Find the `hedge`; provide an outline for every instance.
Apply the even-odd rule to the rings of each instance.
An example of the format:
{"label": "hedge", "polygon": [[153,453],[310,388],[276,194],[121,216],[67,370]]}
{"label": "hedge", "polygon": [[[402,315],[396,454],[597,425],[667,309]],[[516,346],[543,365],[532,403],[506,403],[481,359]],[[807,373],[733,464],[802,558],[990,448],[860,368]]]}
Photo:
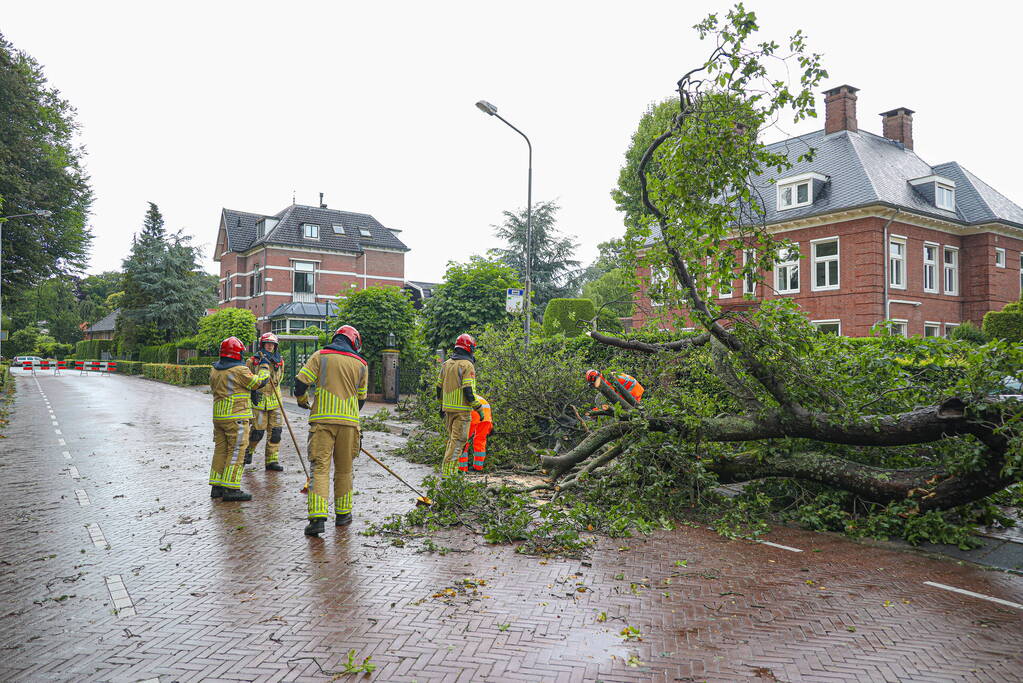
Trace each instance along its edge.
{"label": "hedge", "polygon": [[983,321],[983,331],[990,337],[1018,343],[1023,341],[1023,313],[1010,309],[1008,305],[1004,311],[991,311],[985,314]]}
{"label": "hedge", "polygon": [[101,358],[104,351],[113,355],[116,343],[115,340],[85,340],[75,343],[74,357],[84,359]]}
{"label": "hedge", "polygon": [[198,385],[209,383],[211,366],[205,365],[184,365],[153,363],[145,363],[142,368],[144,377],[181,386]]}
{"label": "hedge", "polygon": [[589,329],[589,323],[596,315],[595,307],[592,301],[588,299],[564,298],[555,298],[550,300],[545,310],[542,325],[542,331],[545,336],[550,336],[560,333],[568,337],[579,336]]}
{"label": "hedge", "polygon": [[118,360],[116,362],[117,372],[122,374],[131,375],[138,375],[142,374],[144,364],[140,361],[134,361]]}
{"label": "hedge", "polygon": [[139,360],[144,363],[169,364],[174,364],[177,359],[177,344],[173,342],[160,345],[148,346],[140,347]]}
{"label": "hedge", "polygon": [[219,357],[211,356],[200,356],[187,359],[186,358],[185,365],[211,365],[215,362],[219,360]]}

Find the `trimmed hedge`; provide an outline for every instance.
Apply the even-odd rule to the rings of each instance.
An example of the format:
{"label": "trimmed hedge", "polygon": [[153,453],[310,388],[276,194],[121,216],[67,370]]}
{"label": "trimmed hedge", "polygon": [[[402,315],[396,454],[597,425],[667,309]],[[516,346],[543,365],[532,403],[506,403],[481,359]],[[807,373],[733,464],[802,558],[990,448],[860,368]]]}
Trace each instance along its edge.
{"label": "trimmed hedge", "polygon": [[174,364],[177,359],[177,347],[176,343],[173,342],[160,345],[148,346],[140,347],[139,360],[144,363],[167,364]]}
{"label": "trimmed hedge", "polygon": [[132,375],[138,375],[142,374],[144,364],[140,361],[131,361],[120,360],[116,361],[117,367],[117,372],[121,374]]}
{"label": "trimmed hedge", "polygon": [[116,340],[84,340],[75,343],[74,357],[84,359],[101,358],[102,352],[107,352],[113,355],[115,351]]}
{"label": "trimmed hedge", "polygon": [[183,365],[156,363],[143,364],[142,373],[144,377],[181,386],[199,385],[209,383],[211,365]]}
{"label": "trimmed hedge", "polygon": [[219,357],[211,356],[200,356],[186,359],[185,364],[188,365],[211,365],[219,359]]}
{"label": "trimmed hedge", "polygon": [[983,331],[990,337],[1017,343],[1023,342],[1023,312],[1011,309],[1012,303],[1001,312],[991,311],[985,314],[983,321]]}
{"label": "trimmed hedge", "polygon": [[550,300],[545,310],[542,325],[542,331],[545,336],[550,336],[560,333],[568,337],[575,337],[581,335],[589,329],[589,323],[596,315],[595,307],[591,299],[571,298],[555,298]]}

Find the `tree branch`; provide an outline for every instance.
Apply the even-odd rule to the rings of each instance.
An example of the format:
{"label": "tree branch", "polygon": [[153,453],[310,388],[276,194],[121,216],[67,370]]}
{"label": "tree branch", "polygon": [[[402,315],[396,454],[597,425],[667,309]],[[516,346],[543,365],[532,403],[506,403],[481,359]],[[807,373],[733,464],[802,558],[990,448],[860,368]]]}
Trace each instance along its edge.
{"label": "tree branch", "polygon": [[588,335],[597,342],[623,349],[647,353],[656,353],[666,351],[682,351],[706,344],[710,339],[710,333],[705,333],[684,339],[671,342],[655,344],[634,340],[622,339],[591,330]]}

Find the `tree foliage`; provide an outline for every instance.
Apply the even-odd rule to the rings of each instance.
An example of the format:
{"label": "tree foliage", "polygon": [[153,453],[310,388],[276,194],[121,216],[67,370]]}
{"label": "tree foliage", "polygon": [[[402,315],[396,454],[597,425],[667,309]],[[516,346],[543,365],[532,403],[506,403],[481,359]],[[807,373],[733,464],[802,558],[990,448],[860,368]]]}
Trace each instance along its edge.
{"label": "tree foliage", "polygon": [[198,325],[198,331],[195,336],[196,348],[200,350],[200,355],[218,355],[220,342],[229,337],[236,336],[245,346],[250,346],[257,338],[257,322],[254,314],[249,309],[233,308],[226,308],[201,318]]}
{"label": "tree foliage", "polygon": [[85,225],[93,196],[82,164],[83,150],[75,145],[74,136],[77,126],[74,109],[48,82],[37,60],[16,48],[0,34],[0,138],[0,196],[3,215],[18,215],[40,210],[52,211],[49,217],[28,216],[7,221],[2,227],[3,295],[5,304],[12,303],[32,286],[49,277],[78,271],[84,267],[91,235]]}
{"label": "tree foliage", "polygon": [[596,316],[596,310],[592,301],[585,298],[556,298],[550,300],[544,313],[542,331],[545,336],[560,334],[572,337],[585,333],[591,326],[591,322]]}
{"label": "tree foliage", "polygon": [[511,316],[505,311],[506,289],[511,288],[520,288],[521,284],[515,269],[500,261],[473,256],[468,263],[449,262],[443,283],[437,287],[423,309],[427,341],[433,349],[441,348],[450,349],[460,334],[481,329],[484,325],[508,320]]}
{"label": "tree foliage", "polygon": [[359,330],[363,345],[361,353],[372,364],[380,362],[380,354],[387,346],[387,335],[392,332],[395,336],[395,349],[404,350],[413,336],[415,324],[415,311],[408,293],[404,290],[393,286],[371,287],[350,293],[336,300],[338,307],[337,315],[328,321],[328,335],[342,325],[351,325]]}

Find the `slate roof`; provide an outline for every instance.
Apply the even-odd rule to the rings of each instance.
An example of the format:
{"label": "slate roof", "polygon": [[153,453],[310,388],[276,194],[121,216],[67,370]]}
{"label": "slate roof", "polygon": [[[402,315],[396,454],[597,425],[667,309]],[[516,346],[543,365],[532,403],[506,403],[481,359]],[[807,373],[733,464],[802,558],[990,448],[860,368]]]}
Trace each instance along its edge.
{"label": "slate roof", "polygon": [[280,305],[270,313],[269,318],[280,318],[284,317],[305,318],[317,318],[324,319],[337,313],[337,306],[332,302],[319,303],[305,302],[288,302]]}
{"label": "slate roof", "polygon": [[120,309],[116,309],[90,326],[86,331],[90,333],[106,332],[115,330],[116,322],[120,314]]}
{"label": "slate roof", "polygon": [[419,281],[413,281],[409,280],[405,284],[420,290],[426,298],[432,297],[432,293],[441,283],[434,283]]}
{"label": "slate roof", "polygon": [[[227,232],[227,246],[230,251],[240,252],[260,244],[272,244],[330,249],[357,253],[361,253],[365,246],[409,251],[408,247],[390,230],[380,223],[371,215],[310,206],[294,204],[271,216],[223,208],[223,217]],[[280,222],[262,238],[257,238],[257,222],[264,218],[277,218]],[[308,223],[319,225],[319,240],[304,238],[302,225]],[[361,233],[362,228],[371,234],[365,237]],[[336,231],[334,226],[340,226],[340,231]]]}
{"label": "slate roof", "polygon": [[[768,145],[768,151],[786,153],[794,165],[780,174],[771,169],[756,180],[768,225],[865,206],[880,204],[965,225],[1000,222],[1023,230],[1023,209],[955,162],[931,165],[900,143],[865,131],[841,131],[827,135],[822,130]],[[815,172],[830,177],[811,205],[779,211],[775,182],[809,172]],[[932,175],[944,176],[955,182],[956,212],[939,209],[912,186],[909,181]],[[816,150],[813,161],[797,162],[798,157],[812,147]]]}

